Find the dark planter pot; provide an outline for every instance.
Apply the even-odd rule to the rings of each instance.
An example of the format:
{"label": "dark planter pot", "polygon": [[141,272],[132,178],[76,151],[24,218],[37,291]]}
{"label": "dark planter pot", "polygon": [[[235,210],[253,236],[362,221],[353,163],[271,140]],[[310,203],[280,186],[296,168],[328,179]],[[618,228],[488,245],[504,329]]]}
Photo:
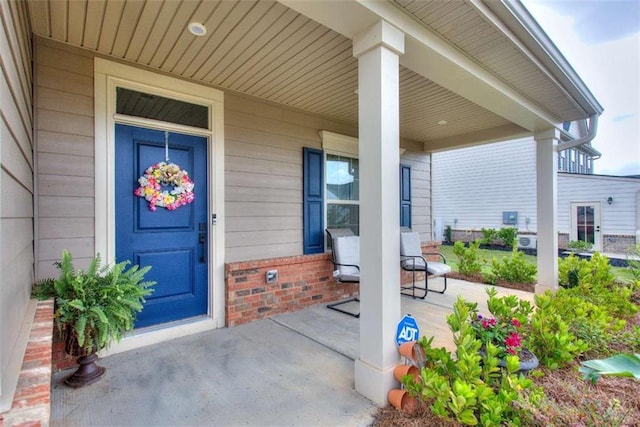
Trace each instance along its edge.
{"label": "dark planter pot", "polygon": [[72,375],[65,379],[65,384],[71,387],[76,388],[82,387],[93,383],[100,379],[105,373],[107,369],[94,364],[98,360],[97,349],[94,345],[91,353],[88,353],[86,349],[80,347],[77,342],[77,337],[68,331],[65,331],[65,350],[69,355],[77,357],[78,369]]}
{"label": "dark planter pot", "polygon": [[[520,372],[526,374],[530,371],[537,368],[539,365],[539,361],[535,355],[529,350],[523,347],[518,355],[520,359],[519,369],[515,372]],[[503,359],[499,359],[498,367],[506,368],[506,361]],[[480,348],[479,353],[481,356],[485,356],[484,348]]]}

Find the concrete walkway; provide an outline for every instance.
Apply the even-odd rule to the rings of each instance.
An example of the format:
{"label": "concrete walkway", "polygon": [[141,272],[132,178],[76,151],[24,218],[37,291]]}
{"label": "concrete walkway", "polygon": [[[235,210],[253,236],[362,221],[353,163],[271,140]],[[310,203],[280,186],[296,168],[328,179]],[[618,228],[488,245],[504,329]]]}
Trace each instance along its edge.
{"label": "concrete walkway", "polygon": [[[365,426],[371,423],[378,407],[354,391],[354,362],[359,352],[359,319],[330,310],[321,305],[241,326],[198,334],[104,358],[99,363],[107,368],[106,376],[98,382],[82,389],[71,389],[61,384],[68,372],[55,374],[52,385],[51,426],[200,426]],[[445,295],[430,293],[425,301],[402,297],[402,314],[410,313],[417,319],[422,334],[435,335],[434,345],[452,347],[451,337],[445,318],[459,294],[469,301],[478,301],[482,311],[486,308],[485,286],[457,280],[449,279],[449,289]],[[532,294],[498,287],[501,294],[512,293],[531,300]],[[441,284],[433,280],[433,287]]]}

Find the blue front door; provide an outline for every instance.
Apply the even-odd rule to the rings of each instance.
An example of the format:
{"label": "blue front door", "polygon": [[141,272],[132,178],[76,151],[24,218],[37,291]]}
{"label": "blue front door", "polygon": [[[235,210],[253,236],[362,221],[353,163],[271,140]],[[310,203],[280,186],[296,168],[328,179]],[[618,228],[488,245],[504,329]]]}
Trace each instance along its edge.
{"label": "blue front door", "polygon": [[[116,125],[115,136],[116,258],[118,262],[128,260],[137,265],[153,267],[145,278],[157,282],[154,293],[149,297],[142,312],[138,314],[136,327],[143,327],[207,314],[208,284],[207,159],[207,138],[166,132],[125,125]],[[194,202],[170,210],[160,206],[151,211],[148,200],[134,195],[140,178],[148,167],[165,160],[167,147],[169,160],[186,170],[193,183]],[[171,191],[172,186],[163,186],[163,190]]]}

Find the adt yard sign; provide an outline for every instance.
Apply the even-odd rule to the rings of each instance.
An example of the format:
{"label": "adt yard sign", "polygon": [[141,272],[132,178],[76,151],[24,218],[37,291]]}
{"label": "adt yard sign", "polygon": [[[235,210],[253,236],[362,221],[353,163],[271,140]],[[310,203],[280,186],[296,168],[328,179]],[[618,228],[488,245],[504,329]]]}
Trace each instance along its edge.
{"label": "adt yard sign", "polygon": [[415,318],[410,315],[405,315],[398,324],[396,336],[396,342],[398,346],[403,343],[418,340],[419,336],[419,328],[415,319]]}

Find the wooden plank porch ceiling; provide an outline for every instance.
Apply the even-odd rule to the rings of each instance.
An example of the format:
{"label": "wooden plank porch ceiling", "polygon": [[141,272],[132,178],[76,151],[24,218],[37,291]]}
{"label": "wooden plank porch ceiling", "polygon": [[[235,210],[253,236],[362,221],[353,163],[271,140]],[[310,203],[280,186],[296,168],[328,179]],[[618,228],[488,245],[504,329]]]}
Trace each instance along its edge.
{"label": "wooden plank porch ceiling", "polygon": [[[191,80],[247,94],[351,123],[357,122],[357,60],[352,56],[352,40],[274,1],[226,0],[222,1],[168,0],[40,0],[27,2],[33,34],[133,63],[154,68]],[[560,120],[576,119],[576,109],[550,76],[545,73],[507,37],[490,23],[470,3],[459,1],[422,1],[398,0],[395,4],[533,102]],[[442,87],[402,66],[400,72],[400,104],[401,136],[423,142],[471,134],[509,126],[522,134],[528,131],[514,126],[507,120]],[[191,21],[205,24],[207,34],[196,38],[186,28]]]}

